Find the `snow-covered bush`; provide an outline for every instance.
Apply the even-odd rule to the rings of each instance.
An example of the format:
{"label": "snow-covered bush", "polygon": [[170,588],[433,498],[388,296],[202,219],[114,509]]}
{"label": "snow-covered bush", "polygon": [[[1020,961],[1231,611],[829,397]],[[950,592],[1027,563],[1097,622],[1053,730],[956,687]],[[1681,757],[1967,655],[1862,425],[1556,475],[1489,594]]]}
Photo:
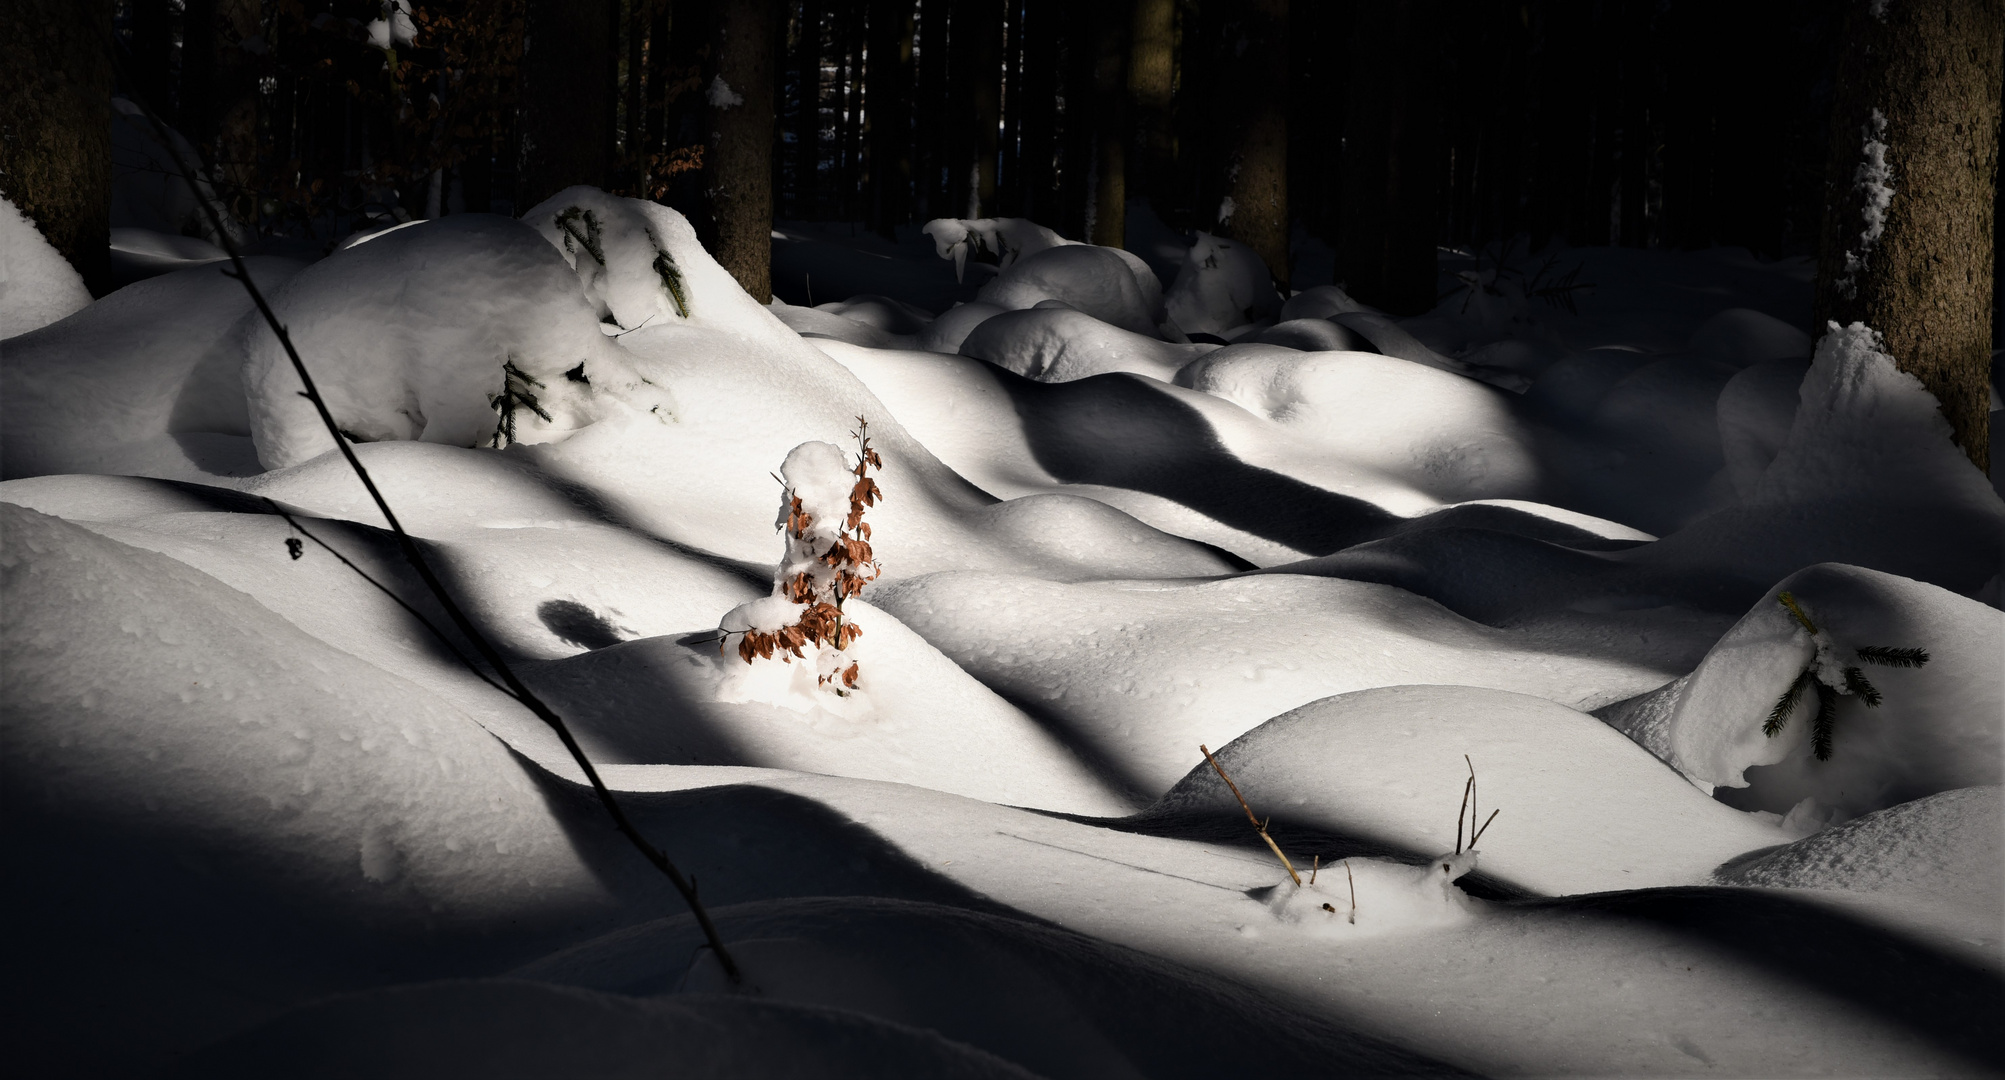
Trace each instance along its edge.
{"label": "snow-covered bush", "polygon": [[[2005,676],[1997,662],[2005,652],[2005,613],[1935,586],[1854,566],[1827,564],[1808,568],[1782,581],[1724,636],[1690,675],[1611,714],[1611,721],[1700,784],[1743,790],[1729,796],[1735,806],[1793,815],[1805,829],[1946,790],[1997,783],[2005,776]],[[1848,687],[1844,671],[1860,647],[1890,644],[1926,649],[1927,668],[1881,667],[1871,677],[1882,704],[1868,711],[1859,692],[1827,695],[1823,740],[1815,722],[1777,722],[1777,705],[1794,687],[1800,700],[1806,668],[1820,669],[1819,686]],[[1823,644],[1810,633],[1780,598],[1784,594],[1813,617]],[[1805,705],[1793,698],[1783,721]]]}
{"label": "snow-covered bush", "polygon": [[843,616],[843,602],[859,594],[879,573],[870,545],[870,526],[862,520],[866,509],[882,496],[877,484],[866,474],[883,463],[868,439],[868,424],[859,416],[856,460],[852,468],[835,445],[819,441],[800,444],[789,454],[780,472],[784,490],[776,527],[786,532],[786,548],[770,595],[732,609],[721,621],[726,647],[732,635],[739,635],[737,654],[749,665],[756,659],[809,660],[803,649],[812,647],[817,685],[843,695],[856,687],[860,668],[844,652],[862,630]]}
{"label": "snow-covered bush", "polygon": [[1283,301],[1274,286],[1270,272],[1258,254],[1244,245],[1200,231],[1164,301],[1169,319],[1181,332],[1218,334],[1277,315]]}
{"label": "snow-covered bush", "polygon": [[1152,272],[1136,257],[1118,249],[1075,244],[1048,249],[1017,261],[979,291],[977,299],[1008,309],[1026,309],[1054,299],[1114,326],[1140,335],[1155,336],[1163,317],[1162,291]]}
{"label": "snow-covered bush", "polygon": [[521,218],[558,249],[579,278],[599,318],[629,329],[673,319],[687,320],[691,313],[690,296],[682,268],[670,250],[669,236],[686,223],[673,211],[652,202],[621,197],[588,186],[576,186],[557,193]]}
{"label": "snow-covered bush", "polygon": [[[483,215],[457,215],[400,229],[334,255],[303,270],[273,296],[272,307],[289,332],[340,428],[356,441],[417,440],[469,447],[552,440],[592,422],[610,409],[627,408],[669,420],[675,411],[667,388],[650,384],[605,333],[571,269],[534,231],[506,219]],[[258,319],[247,326],[244,386],[258,459],[269,469],[295,465],[333,447],[275,335]]]}

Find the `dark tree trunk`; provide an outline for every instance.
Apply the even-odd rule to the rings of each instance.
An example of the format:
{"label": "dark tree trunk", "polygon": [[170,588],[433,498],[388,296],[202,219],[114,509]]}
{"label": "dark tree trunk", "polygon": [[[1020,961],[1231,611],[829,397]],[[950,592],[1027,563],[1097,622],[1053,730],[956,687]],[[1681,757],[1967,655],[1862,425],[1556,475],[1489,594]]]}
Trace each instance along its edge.
{"label": "dark tree trunk", "polygon": [[1054,162],[1056,154],[1056,104],[1060,90],[1060,60],[1057,3],[1052,0],[1026,0],[1024,7],[1023,54],[1020,101],[1018,105],[1021,148],[1018,160],[1018,197],[1022,215],[1055,226],[1057,213]]}
{"label": "dark tree trunk", "polygon": [[794,157],[794,214],[803,219],[819,217],[817,202],[821,146],[821,73],[824,0],[804,0],[797,32],[795,58],[797,92],[800,101]]}
{"label": "dark tree trunk", "polygon": [[625,22],[626,30],[626,70],[623,91],[623,121],[621,125],[621,158],[625,175],[621,185],[644,198],[648,171],[645,131],[646,50],[651,0],[628,0]]}
{"label": "dark tree trunk", "polygon": [[1438,76],[1434,45],[1436,5],[1428,0],[1387,0],[1362,4],[1350,43],[1352,77],[1348,88],[1343,209],[1338,271],[1355,297],[1397,315],[1430,311],[1436,300],[1436,221],[1439,108],[1433,90]]}
{"label": "dark tree trunk", "polygon": [[769,303],[772,208],[771,159],[774,124],[772,67],[777,13],[776,0],[727,0],[718,7],[712,46],[713,67],[702,91],[709,105],[711,140],[707,160],[708,197],[716,238],[711,250],[720,264],[761,304]]}
{"label": "dark tree trunk", "polygon": [[908,219],[912,173],[910,118],[913,77],[914,14],[912,0],[872,0],[870,11],[870,57],[868,78],[871,227],[888,239],[895,239],[895,225]]}
{"label": "dark tree trunk", "polygon": [[1090,242],[1099,246],[1123,247],[1125,240],[1126,173],[1126,153],[1129,134],[1126,64],[1131,54],[1128,45],[1130,22],[1121,0],[1105,0],[1096,7],[1092,114],[1094,118],[1093,211],[1090,226]]}
{"label": "dark tree trunk", "polygon": [[665,200],[688,216],[707,248],[715,244],[715,236],[706,200],[707,157],[710,153],[706,85],[711,70],[714,0],[673,0],[667,60],[670,69],[665,83],[672,89],[666,103],[664,145],[671,151],[686,149],[703,156],[698,163],[668,179]]}
{"label": "dark tree trunk", "polygon": [[1878,5],[1858,0],[1849,3],[1833,109],[1816,298],[1815,325],[1863,323],[1884,336],[1888,351],[1900,368],[1917,376],[1939,401],[1957,443],[1981,470],[1989,467],[1988,391],[1995,201],[2000,109],[2001,53],[2005,53],[2005,5],[1996,0],[1918,0]]}
{"label": "dark tree trunk", "polygon": [[0,193],[35,223],[54,248],[77,269],[94,296],[109,291],[110,101],[113,80],[109,53],[112,13],[110,0],[11,0],[0,12],[0,100],[7,104],[0,112]]}
{"label": "dark tree trunk", "polygon": [[524,211],[571,185],[607,186],[611,181],[615,82],[605,76],[618,54],[611,46],[618,28],[605,2],[566,3],[561,0],[530,0],[521,74],[520,145],[516,207]]}
{"label": "dark tree trunk", "polygon": [[974,139],[974,157],[970,174],[969,208],[972,216],[987,217],[995,215],[1001,112],[1003,26],[1001,4],[996,0],[973,0],[962,7],[968,14],[971,122]]}
{"label": "dark tree trunk", "polygon": [[1176,0],[1131,0],[1126,71],[1131,142],[1127,155],[1128,168],[1138,180],[1130,194],[1146,198],[1158,213],[1167,216],[1169,207],[1175,203],[1176,156],[1173,105],[1176,39]]}
{"label": "dark tree trunk", "polygon": [[864,103],[862,93],[866,77],[863,50],[863,0],[848,0],[837,22],[841,32],[842,65],[838,83],[840,108],[837,127],[840,168],[839,195],[843,220],[853,221],[861,216],[858,192],[861,181],[861,120]]}
{"label": "dark tree trunk", "polygon": [[922,218],[939,217],[951,209],[947,186],[943,178],[943,169],[951,158],[948,113],[948,79],[950,8],[948,0],[923,0],[920,34],[916,136],[919,179],[916,190]]}
{"label": "dark tree trunk", "polygon": [[671,23],[671,0],[652,0],[650,8],[645,96],[645,117],[642,150],[644,160],[648,162],[648,176],[651,196],[659,179],[653,167],[653,155],[664,154],[670,149],[667,145],[667,113],[671,82],[679,77],[672,64]]}
{"label": "dark tree trunk", "polygon": [[1221,233],[1241,242],[1261,256],[1285,297],[1290,277],[1286,106],[1288,95],[1288,0],[1249,0],[1240,10],[1240,21],[1229,52],[1230,84],[1241,103],[1237,113],[1240,125],[1230,167],[1229,197],[1233,205],[1229,221],[1221,223]]}

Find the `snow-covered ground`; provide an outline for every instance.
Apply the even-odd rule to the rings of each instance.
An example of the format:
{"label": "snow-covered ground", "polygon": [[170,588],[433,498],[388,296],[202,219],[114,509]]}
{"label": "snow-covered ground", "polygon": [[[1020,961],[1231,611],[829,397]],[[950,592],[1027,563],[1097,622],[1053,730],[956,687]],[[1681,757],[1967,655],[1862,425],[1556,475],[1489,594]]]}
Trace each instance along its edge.
{"label": "snow-covered ground", "polygon": [[[1445,253],[1471,285],[1422,318],[1390,319],[1325,284],[1282,300],[1230,240],[1128,256],[1015,221],[943,222],[898,244],[823,226],[775,230],[779,291],[819,307],[754,303],[668,209],[573,188],[514,221],[471,214],[389,230],[316,261],[250,259],[343,432],[433,566],[526,682],[562,713],[642,831],[691,874],[747,980],[728,980],[673,890],[610,826],[554,733],[459,661],[443,619],[309,403],[275,338],[207,246],[125,229],[136,284],[93,303],[25,219],[0,206],[0,631],[12,945],[7,1056],[37,1075],[653,1075],[729,1076],[1704,1075],[1994,1075],[2005,1061],[2005,615],[1999,610],[2005,500],[1951,445],[1933,402],[1862,327],[1808,336],[1809,265],[1716,252],[1578,250],[1577,312],[1526,297],[1518,277]],[[805,641],[801,659],[740,659],[743,631],[777,632],[837,576],[802,545],[866,540],[878,571],[841,610],[854,644]],[[848,504],[859,418],[867,420],[881,500]],[[1284,869],[1199,746],[1207,746],[1295,869]]]}

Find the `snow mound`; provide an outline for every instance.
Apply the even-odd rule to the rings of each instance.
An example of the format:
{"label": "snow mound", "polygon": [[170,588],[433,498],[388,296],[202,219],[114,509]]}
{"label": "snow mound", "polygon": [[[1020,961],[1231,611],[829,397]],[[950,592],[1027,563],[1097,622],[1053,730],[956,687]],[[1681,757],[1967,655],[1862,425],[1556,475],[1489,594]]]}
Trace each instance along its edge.
{"label": "snow mound", "polygon": [[[199,479],[258,471],[246,437],[250,433],[241,374],[245,353],[239,319],[255,315],[242,285],[211,265],[172,273],[127,286],[59,324],[8,342],[0,354],[0,454],[7,477],[86,472],[129,473]],[[269,297],[302,268],[289,258],[250,257],[245,265]]]}
{"label": "snow mound", "polygon": [[1849,563],[1927,582],[1970,596],[1999,574],[2005,551],[2005,506],[1987,478],[1951,442],[1937,403],[1916,378],[1896,369],[1877,333],[1858,323],[1830,329],[1819,341],[1787,439],[1747,496],[1635,553],[1635,564],[1707,578],[1734,590],[1735,601],[1805,566],[1822,562]]}
{"label": "snow mound", "polygon": [[47,241],[36,226],[8,200],[0,196],[0,339],[11,338],[59,321],[89,304],[92,299],[79,274]]}
{"label": "snow mound", "polygon": [[996,305],[977,301],[957,305],[945,312],[919,332],[916,339],[918,346],[927,351],[954,354],[959,353],[966,339],[973,330],[989,318],[1002,313],[1006,310]]}
{"label": "snow mound", "polygon": [[1299,318],[1280,322],[1243,341],[1278,346],[1308,352],[1331,351],[1375,352],[1370,342],[1362,336],[1334,322],[1319,318]]}
{"label": "snow mound", "polygon": [[[214,245],[221,240],[182,173],[178,160],[199,171],[202,156],[183,135],[169,126],[167,136],[174,146],[172,152],[160,142],[158,133],[141,109],[129,100],[115,95],[111,100],[111,153],[112,181],[110,223],[113,228],[131,227],[173,236],[194,235]],[[209,180],[197,171],[195,184],[217,210],[226,230],[241,250],[256,238],[227,212]]]}
{"label": "snow mound", "polygon": [[818,687],[813,661],[758,659],[748,664],[709,635],[630,641],[526,669],[524,675],[571,719],[594,759],[608,762],[759,766],[924,786],[980,799],[1078,814],[1119,815],[1133,805],[1086,768],[1063,740],[977,682],[892,616],[853,598],[843,615],[865,631],[844,653],[862,669],[857,687],[842,698]]}
{"label": "snow mound", "polygon": [[994,255],[999,267],[1007,269],[1020,258],[1057,247],[1079,244],[1061,236],[1056,231],[1022,218],[959,219],[941,218],[928,221],[920,231],[935,242],[937,256],[955,261],[957,281],[963,276],[968,257],[976,252]]}
{"label": "snow mound", "polygon": [[1048,301],[1031,310],[1006,312],[983,320],[968,333],[959,352],[1033,380],[1051,383],[1066,382],[1112,372],[1127,372],[1167,381],[1184,365],[1211,346],[1174,344],[1115,326],[1058,302]]}
{"label": "snow mound", "polygon": [[1724,310],[1710,317],[1693,332],[1688,346],[1691,352],[1720,359],[1739,367],[1745,367],[1766,361],[1804,359],[1812,355],[1812,340],[1801,329],[1763,312],[1738,307]]}
{"label": "snow mound", "polygon": [[1912,901],[1931,901],[1989,915],[1994,932],[2005,918],[2005,801],[1996,785],[1951,790],[1879,810],[1779,848],[1752,854],[1719,867],[1714,880],[1729,885],[1841,890],[1882,894]]}
{"label": "snow mound", "polygon": [[[1547,700],[1470,686],[1390,686],[1322,699],[1271,719],[1213,753],[1256,812],[1293,827],[1318,829],[1416,855],[1452,850],[1456,840],[1456,810],[1473,761],[1479,819],[1500,811],[1480,842],[1484,872],[1521,888],[1556,895],[1703,883],[1727,858],[1786,839],[1774,826],[1717,803],[1595,718]],[[1156,816],[1241,814],[1237,802],[1209,765],[1200,760],[1148,813]],[[1341,878],[1325,876],[1325,890],[1342,888]]]}
{"label": "snow mound", "polygon": [[[715,919],[761,999],[864,1013],[885,1022],[927,1029],[1054,1078],[1210,1075],[1237,1070],[1282,1074],[1342,1070],[1364,1075],[1438,1074],[1442,1066],[1224,981],[1149,955],[1043,923],[927,903],[869,898],[821,897],[751,903],[715,910]],[[651,1001],[682,1001],[723,989],[724,979],[709,954],[698,953],[693,964],[682,964],[700,942],[690,918],[654,921],[575,946],[516,970],[516,976],[639,995],[674,990]],[[1228,1025],[1235,1038],[1217,1040],[1212,1033]]]}
{"label": "snow mound", "polygon": [[1719,392],[1716,408],[1721,453],[1737,497],[1745,500],[1753,495],[1762,476],[1786,442],[1800,402],[1800,388],[1810,367],[1808,360],[1784,358],[1753,363],[1732,376]]}
{"label": "snow mound", "polygon": [[[1796,816],[1814,826],[1838,814],[1849,818],[1948,789],[1999,783],[2005,776],[2005,668],[2005,613],[1928,584],[1858,567],[1830,564],[1808,567],[1777,584],[1719,641],[1691,675],[1664,691],[1650,709],[1658,725],[1638,737],[1700,783],[1748,790],[1733,797],[1738,806]],[[1858,666],[1884,698],[1877,708],[1867,708],[1856,694],[1840,694],[1829,761],[1814,759],[1808,733],[1817,698],[1807,691],[1780,733],[1771,739],[1762,733],[1769,711],[1817,654],[1813,641],[1776,597],[1788,590],[1836,648],[1835,662]],[[1908,669],[1865,664],[1853,651],[1863,646],[1920,647],[1930,656],[1926,666]]]}
{"label": "snow mound", "polygon": [[59,818],[183,856],[280,898],[296,914],[361,921],[380,930],[410,935],[468,933],[487,922],[593,903],[603,888],[521,764],[497,741],[437,696],[306,635],[256,601],[175,560],[109,540],[56,518],[3,503],[5,620],[0,639],[10,689],[4,765],[11,814]]}
{"label": "snow mound", "polygon": [[1319,285],[1301,291],[1290,297],[1279,309],[1278,317],[1281,322],[1304,319],[1326,320],[1335,315],[1356,312],[1366,312],[1374,310],[1353,299],[1340,287],[1333,285]]}
{"label": "snow mound", "polygon": [[1165,305],[1170,322],[1185,334],[1207,333],[1216,335],[1275,316],[1283,305],[1264,260],[1244,245],[1199,232],[1166,296]]}
{"label": "snow mound", "polygon": [[718,1080],[750,1076],[830,1078],[876,1075],[928,1076],[964,1080],[1029,1080],[1033,1075],[998,1058],[925,1030],[879,1021],[845,1009],[808,1006],[723,993],[648,1000],[517,980],[483,979],[400,986],[333,998],[295,1009],[178,1061],[165,1075],[172,1077],[340,1077],[427,1078],[452,1075],[639,1077],[660,1075],[665,1062],[673,1062],[674,1076]]}
{"label": "snow mound", "polygon": [[1161,289],[1152,272],[1137,257],[1119,249],[1078,244],[1051,247],[1014,261],[978,292],[978,300],[1012,310],[1030,309],[1052,299],[1128,332],[1152,337],[1163,318]]}
{"label": "snow mound", "polygon": [[1357,352],[1300,353],[1271,346],[1234,344],[1200,357],[1176,373],[1176,384],[1222,397],[1299,435],[1347,461],[1377,469],[1443,500],[1530,496],[1538,487],[1539,471],[1533,444],[1502,393],[1473,381],[1389,357]]}
{"label": "snow mound", "polygon": [[1027,710],[1058,724],[1071,740],[1151,797],[1166,791],[1190,770],[1199,742],[1217,747],[1285,711],[1334,694],[1389,685],[1427,683],[1489,686],[1591,708],[1662,684],[1670,675],[1649,663],[1603,655],[1565,655],[1532,632],[1498,630],[1474,623],[1399,588],[1331,578],[1272,573],[1199,583],[1119,582],[1065,584],[989,573],[950,573],[899,582],[873,589],[872,599],[971,674]]}
{"label": "snow mound", "polygon": [[[673,401],[663,386],[649,382],[602,332],[570,269],[532,231],[504,218],[469,214],[416,224],[330,256],[298,273],[271,301],[340,428],[358,442],[416,440],[467,447],[557,439],[618,409],[672,417]],[[258,458],[270,469],[297,465],[334,447],[275,334],[261,324],[250,324],[244,382]]]}

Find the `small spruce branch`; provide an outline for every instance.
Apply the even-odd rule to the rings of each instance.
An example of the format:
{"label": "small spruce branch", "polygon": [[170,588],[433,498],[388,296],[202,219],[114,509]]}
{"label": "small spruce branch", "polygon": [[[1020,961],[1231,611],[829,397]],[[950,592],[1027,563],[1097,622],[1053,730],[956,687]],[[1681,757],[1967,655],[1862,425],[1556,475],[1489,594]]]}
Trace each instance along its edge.
{"label": "small spruce branch", "polygon": [[1882,696],[1875,686],[1868,680],[1860,668],[1853,666],[1848,666],[1843,669],[1843,678],[1847,688],[1868,707],[1876,707],[1882,703]]}
{"label": "small spruce branch", "polygon": [[1820,761],[1828,761],[1831,755],[1836,713],[1837,695],[1819,682],[1815,682],[1814,687],[1819,704],[1811,725],[1811,741],[1814,757]]}
{"label": "small spruce branch", "polygon": [[1857,657],[1864,662],[1881,666],[1901,668],[1919,668],[1929,663],[1930,657],[1926,649],[1877,646],[1864,646],[1855,650]]}
{"label": "small spruce branch", "polygon": [[1782,731],[1795,711],[1803,693],[1810,683],[1816,681],[1807,667],[1802,671],[1784,692],[1772,708],[1763,726],[1763,735],[1772,738]]}

